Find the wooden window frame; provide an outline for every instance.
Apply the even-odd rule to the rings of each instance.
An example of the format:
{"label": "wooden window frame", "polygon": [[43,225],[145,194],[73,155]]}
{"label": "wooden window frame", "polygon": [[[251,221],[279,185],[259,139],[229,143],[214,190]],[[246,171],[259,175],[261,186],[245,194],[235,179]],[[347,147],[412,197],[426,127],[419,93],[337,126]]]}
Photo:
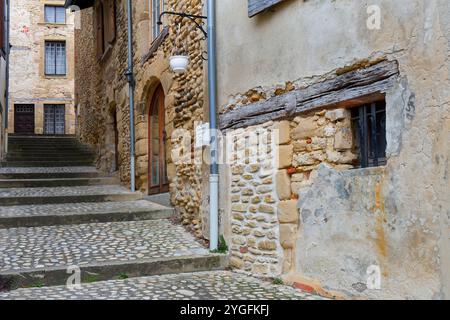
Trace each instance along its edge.
{"label": "wooden window frame", "polygon": [[96,36],[96,41],[97,57],[100,61],[105,57],[113,45],[116,39],[116,0],[98,0],[95,5],[94,9],[94,13]]}
{"label": "wooden window frame", "polygon": [[[45,40],[44,45],[44,72],[45,76],[56,77],[63,77],[67,76],[67,42],[64,40]],[[48,73],[47,70],[47,45],[51,43],[56,44],[58,44],[56,43],[64,44],[64,73],[58,73],[57,70],[57,61],[56,63],[57,55],[55,50],[55,72],[53,73]]]}
{"label": "wooden window frame", "polygon": [[[159,17],[160,14],[164,11],[165,5],[164,0],[148,0],[150,3],[150,13],[151,28],[152,42],[153,42],[158,39],[160,35],[161,35],[163,30],[163,26],[157,24]],[[155,12],[154,3],[158,1],[160,5],[159,12]]]}
{"label": "wooden window frame", "polygon": [[[44,4],[44,23],[49,24],[63,25],[67,24],[67,13],[65,8],[63,7],[65,6],[50,4]],[[63,8],[64,10],[64,22],[57,22],[56,19],[56,8]],[[48,8],[55,8],[54,21],[47,21],[46,18],[46,9]]]}

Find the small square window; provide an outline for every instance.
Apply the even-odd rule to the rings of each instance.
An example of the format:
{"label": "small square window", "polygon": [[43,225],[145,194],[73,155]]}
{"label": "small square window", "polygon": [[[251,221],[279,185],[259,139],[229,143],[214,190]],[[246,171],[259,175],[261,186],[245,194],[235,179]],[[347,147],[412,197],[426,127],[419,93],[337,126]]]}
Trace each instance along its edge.
{"label": "small square window", "polygon": [[355,139],[355,148],[359,155],[359,167],[363,168],[368,167],[374,167],[386,165],[386,106],[384,101],[365,105],[352,109],[352,119],[353,135]]}
{"label": "small square window", "polygon": [[60,6],[45,5],[45,15],[44,13],[45,18],[45,22],[48,23],[65,24],[66,22],[66,10],[64,7]]}

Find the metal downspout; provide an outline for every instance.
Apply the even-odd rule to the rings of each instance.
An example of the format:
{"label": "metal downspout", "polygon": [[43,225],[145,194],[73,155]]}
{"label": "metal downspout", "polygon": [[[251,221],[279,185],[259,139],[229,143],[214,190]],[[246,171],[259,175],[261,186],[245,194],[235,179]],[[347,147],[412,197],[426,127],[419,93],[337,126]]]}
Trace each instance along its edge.
{"label": "metal downspout", "polygon": [[135,193],[135,137],[134,114],[134,100],[135,84],[134,73],[133,50],[133,28],[132,5],[132,0],[127,0],[127,20],[128,28],[127,26],[128,46],[128,69],[126,75],[129,85],[129,97],[130,119],[130,183],[131,191]]}
{"label": "metal downspout", "polygon": [[207,24],[208,36],[207,40],[208,54],[208,85],[209,107],[210,126],[211,138],[210,150],[211,160],[209,185],[210,183],[210,250],[216,250],[218,247],[218,231],[219,227],[218,218],[218,209],[219,199],[218,195],[219,189],[219,177],[218,154],[217,127],[216,117],[217,115],[216,107],[217,101],[216,60],[216,56],[215,11],[215,0],[207,0]]}

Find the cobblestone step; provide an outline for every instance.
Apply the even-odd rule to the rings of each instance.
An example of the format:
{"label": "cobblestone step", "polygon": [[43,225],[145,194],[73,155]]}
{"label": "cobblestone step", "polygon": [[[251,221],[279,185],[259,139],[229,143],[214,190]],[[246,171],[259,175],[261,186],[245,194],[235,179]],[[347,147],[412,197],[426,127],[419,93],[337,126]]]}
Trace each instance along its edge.
{"label": "cobblestone step", "polygon": [[94,161],[88,160],[79,160],[75,161],[67,160],[53,161],[55,160],[49,161],[35,161],[32,160],[28,161],[5,161],[1,163],[1,167],[7,168],[16,167],[20,167],[24,168],[29,167],[76,167],[91,166]]}
{"label": "cobblestone step", "polygon": [[7,156],[7,159],[42,159],[46,159],[48,160],[53,158],[54,159],[64,159],[69,157],[74,158],[93,158],[94,156],[93,154],[77,152],[75,154],[71,152],[65,153],[60,153],[60,152],[52,154],[48,152],[34,153],[9,152]]}
{"label": "cobblestone step", "polygon": [[92,223],[153,220],[170,218],[175,213],[173,209],[144,200],[136,201],[114,202],[86,203],[72,203],[62,204],[9,206],[1,208],[0,215],[0,229],[10,228],[69,225]]}
{"label": "cobblestone step", "polygon": [[94,161],[94,157],[88,156],[78,156],[56,157],[47,157],[35,156],[29,157],[23,156],[25,157],[7,157],[6,160],[7,163],[31,163],[29,162],[36,163],[47,163],[62,162],[66,163],[70,162],[73,163],[73,162],[77,163],[84,162],[90,164],[88,165],[92,165]]}
{"label": "cobblestone step", "polygon": [[67,271],[70,266],[78,266],[81,270],[82,281],[87,282],[113,279],[125,274],[132,277],[222,269],[226,266],[227,259],[226,255],[211,254],[195,240],[182,226],[173,224],[168,220],[159,220],[84,224],[42,227],[0,229],[0,281],[10,289],[37,285],[41,286],[64,285],[69,277]]}
{"label": "cobblestone step", "polygon": [[41,204],[69,203],[84,202],[102,202],[125,201],[131,201],[141,199],[142,195],[139,193],[132,193],[123,187],[117,186],[102,185],[100,186],[57,187],[27,188],[18,188],[0,189],[0,206],[20,205]]}
{"label": "cobblestone step", "polygon": [[229,271],[212,271],[208,272],[202,272],[175,274],[106,281],[84,284],[78,289],[70,289],[65,286],[60,286],[41,288],[32,288],[15,290],[7,293],[0,293],[0,300],[105,300],[223,300],[227,301],[234,300],[325,300],[324,298],[306,293],[286,285],[276,285],[268,281]]}
{"label": "cobblestone step", "polygon": [[0,188],[19,188],[42,187],[55,187],[78,186],[83,186],[106,185],[115,185],[119,184],[118,179],[113,177],[100,177],[98,178],[60,178],[38,179],[0,179]]}
{"label": "cobblestone step", "polygon": [[0,166],[3,167],[60,167],[69,166],[67,167],[74,166],[88,166],[92,165],[92,161],[78,161],[62,160],[60,161],[8,161],[2,162]]}
{"label": "cobblestone step", "polygon": [[14,167],[4,168],[0,168],[0,179],[49,179],[54,178],[58,179],[65,178],[88,178],[99,177],[99,174],[95,167],[88,166],[86,167],[24,167],[20,168]]}

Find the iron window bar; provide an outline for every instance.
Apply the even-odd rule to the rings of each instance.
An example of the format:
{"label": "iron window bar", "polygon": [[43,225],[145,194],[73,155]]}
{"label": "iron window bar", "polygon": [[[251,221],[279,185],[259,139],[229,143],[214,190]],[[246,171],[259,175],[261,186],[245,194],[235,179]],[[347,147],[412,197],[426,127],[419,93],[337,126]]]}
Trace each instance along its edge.
{"label": "iron window bar", "polygon": [[352,111],[353,115],[352,119],[355,127],[355,133],[360,156],[360,168],[375,167],[386,164],[386,146],[385,109],[385,103],[375,102],[370,104],[361,106]]}

